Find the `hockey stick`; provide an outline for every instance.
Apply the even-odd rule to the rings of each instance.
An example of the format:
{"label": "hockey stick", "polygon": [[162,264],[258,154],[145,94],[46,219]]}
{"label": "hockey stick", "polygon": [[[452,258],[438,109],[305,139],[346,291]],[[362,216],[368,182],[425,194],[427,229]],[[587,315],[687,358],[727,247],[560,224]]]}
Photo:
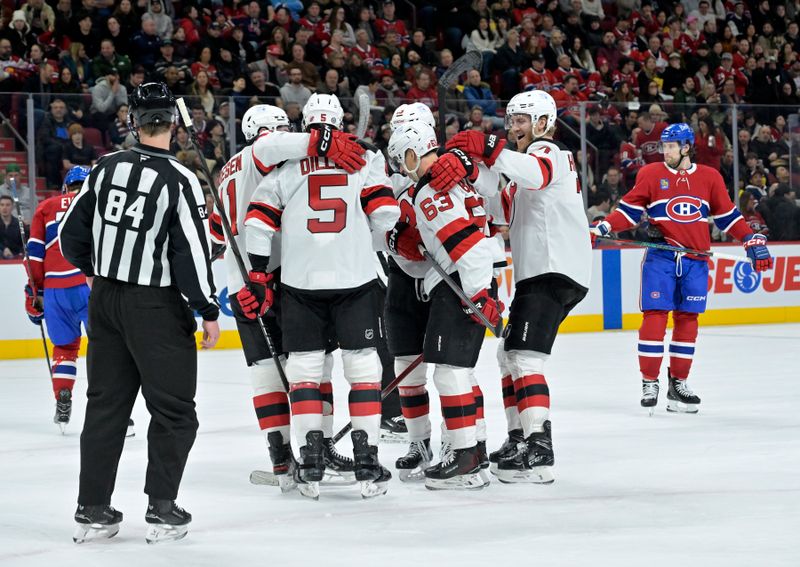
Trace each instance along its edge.
{"label": "hockey stick", "polygon": [[358,107],[359,113],[356,134],[356,138],[362,139],[364,136],[367,130],[370,112],[370,99],[368,95],[362,92],[358,98]]}
{"label": "hockey stick", "polygon": [[[249,288],[250,280],[237,243],[234,239],[224,204],[215,188],[212,176],[205,161],[202,157],[202,152],[197,138],[197,134],[191,121],[184,99],[178,97],[176,103],[185,125],[190,134],[190,139],[194,148],[201,157],[200,166],[205,177],[215,204],[220,213],[221,223],[231,252],[234,256],[241,278]],[[277,368],[284,387],[288,394],[289,390],[288,380],[278,354],[275,349],[273,340],[260,317],[256,317],[262,335],[269,349]]]}
{"label": "hockey stick", "polygon": [[419,250],[428,261],[432,264],[433,268],[466,306],[480,319],[484,326],[492,332],[498,339],[502,333],[502,318],[496,327],[492,324],[486,316],[465,293],[447,273],[436,261],[430,253],[420,244]]}
{"label": "hockey stick", "polygon": [[223,256],[227,249],[227,245],[223,245],[211,256],[210,261],[212,263],[217,260],[221,257]]}
{"label": "hockey stick", "polygon": [[622,245],[627,245],[675,252],[683,254],[688,254],[732,260],[738,262],[744,262],[753,265],[750,257],[710,251],[705,251],[657,243],[624,239],[618,239],[609,235],[603,236],[598,235],[597,238],[606,241]]}
{"label": "hockey stick", "polygon": [[[18,196],[16,184],[16,179],[12,179],[9,184],[14,202],[17,210],[18,223],[23,250],[23,263],[31,288],[34,289],[34,283],[30,268],[30,259],[27,245],[20,201]],[[44,325],[42,320],[39,324],[44,352],[50,377],[53,378],[53,373],[46,340]]]}
{"label": "hockey stick", "polygon": [[439,80],[437,89],[438,93],[439,131],[438,139],[440,146],[444,147],[446,140],[446,121],[447,107],[446,102],[447,92],[452,85],[456,83],[459,77],[464,73],[473,69],[480,70],[482,65],[483,60],[480,52],[476,50],[474,51],[469,51],[462,56],[451,65]]}

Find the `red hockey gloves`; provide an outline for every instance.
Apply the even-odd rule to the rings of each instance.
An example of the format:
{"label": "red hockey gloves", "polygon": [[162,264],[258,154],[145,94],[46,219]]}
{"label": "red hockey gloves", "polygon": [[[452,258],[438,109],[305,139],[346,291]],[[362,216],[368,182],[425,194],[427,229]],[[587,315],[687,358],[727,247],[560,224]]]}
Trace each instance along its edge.
{"label": "red hockey gloves", "polygon": [[25,297],[25,308],[28,316],[32,323],[40,326],[43,319],[43,291],[37,289],[29,284],[24,287]]}
{"label": "red hockey gloves", "polygon": [[[496,300],[489,295],[488,290],[484,289],[473,296],[471,300],[475,305],[487,318],[495,329],[500,321],[501,315],[505,308],[504,304],[500,300]],[[468,307],[464,305],[464,311],[477,323],[482,325],[484,324],[480,317],[476,314]]]}
{"label": "red hockey gloves", "polygon": [[472,130],[457,133],[446,145],[449,150],[455,148],[460,149],[469,155],[474,158],[481,159],[487,166],[491,167],[506,144],[505,140],[494,134],[485,134]]}
{"label": "red hockey gloves", "polygon": [[353,173],[360,170],[366,163],[362,156],[366,150],[356,142],[357,137],[334,129],[329,125],[320,125],[311,130],[308,151],[309,156],[327,157],[349,173]]}
{"label": "red hockey gloves", "polygon": [[249,274],[250,283],[244,286],[236,295],[239,304],[243,315],[249,319],[254,319],[264,315],[274,302],[274,293],[270,285],[273,279],[273,274],[256,271],[251,271]]}
{"label": "red hockey gloves", "polygon": [[410,261],[424,261],[424,257],[420,252],[419,247],[422,242],[420,234],[418,230],[407,223],[403,222],[398,222],[393,229],[386,233],[386,239],[387,245],[391,253],[398,255]]}
{"label": "red hockey gloves", "polygon": [[766,245],[767,239],[764,235],[758,234],[749,234],[743,241],[744,248],[752,263],[753,269],[757,272],[765,271],[773,267],[773,260]]}
{"label": "red hockey gloves", "polygon": [[471,183],[477,179],[478,173],[478,169],[472,159],[460,149],[452,149],[440,156],[430,169],[431,175],[430,186],[437,191],[450,191],[460,180],[465,179]]}

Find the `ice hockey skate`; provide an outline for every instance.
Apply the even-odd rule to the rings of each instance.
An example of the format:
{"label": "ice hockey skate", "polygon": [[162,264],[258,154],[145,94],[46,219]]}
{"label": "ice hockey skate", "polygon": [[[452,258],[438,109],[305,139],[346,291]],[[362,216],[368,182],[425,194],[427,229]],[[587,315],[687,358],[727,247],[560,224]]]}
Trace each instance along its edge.
{"label": "ice hockey skate", "polygon": [[306,445],[300,448],[300,457],[299,464],[295,471],[294,477],[299,493],[308,498],[315,500],[319,500],[319,483],[323,479],[325,470],[324,455],[324,439],[322,430],[311,430],[306,435]]}
{"label": "ice hockey skate", "polygon": [[522,429],[515,429],[508,432],[508,436],[499,449],[490,453],[488,457],[490,464],[490,472],[495,475],[497,474],[497,465],[500,460],[510,458],[516,455],[520,450],[519,444],[524,444],[525,439]]}
{"label": "ice hockey skate", "polygon": [[486,445],[486,441],[484,440],[482,441],[477,441],[476,446],[476,450],[478,457],[480,465],[480,471],[479,473],[481,477],[486,483],[490,483],[490,478],[487,472],[490,466],[490,462],[488,459],[488,455]]}
{"label": "ice hockey skate", "polygon": [[108,505],[91,505],[87,506],[79,505],[74,516],[77,526],[73,536],[73,541],[78,544],[94,540],[113,538],[119,531],[119,525],[123,518],[123,514],[112,507]]}
{"label": "ice hockey skate", "polygon": [[338,453],[331,438],[326,438],[323,445],[324,449],[323,453],[325,466],[325,472],[322,481],[319,483],[324,486],[348,486],[356,483],[353,460],[346,457]]}
{"label": "ice hockey skate", "polygon": [[64,388],[59,391],[56,403],[56,410],[53,420],[60,428],[63,435],[66,431],[66,427],[69,423],[71,415],[72,405],[72,392],[68,389]]}
{"label": "ice hockey skate", "polygon": [[177,505],[174,501],[150,499],[145,517],[148,527],[145,538],[148,544],[152,544],[180,540],[188,534],[188,525],[192,519],[191,514]]}
{"label": "ice hockey skate", "polygon": [[488,480],[482,477],[479,457],[476,446],[462,449],[453,449],[447,452],[442,461],[436,465],[425,470],[425,487],[431,490],[471,490],[483,488],[489,484]]}
{"label": "ice hockey skate", "polygon": [[131,437],[135,436],[134,423],[133,419],[129,418],[128,423],[126,434],[126,437]]}
{"label": "ice hockey skate", "polygon": [[677,379],[669,375],[669,386],[667,394],[667,411],[674,413],[689,413],[691,414],[698,413],[701,400],[687,385],[685,379]]}
{"label": "ice hockey skate", "polygon": [[430,465],[433,458],[433,454],[430,448],[430,439],[425,439],[420,441],[412,441],[407,454],[397,459],[395,465],[399,473],[399,477],[402,482],[413,482],[423,480],[425,477],[424,472]]}
{"label": "ice hockey skate", "polygon": [[269,454],[273,467],[272,475],[274,480],[265,482],[262,474],[268,471],[252,471],[250,479],[253,484],[267,484],[276,485],[280,487],[282,493],[286,493],[290,492],[296,488],[296,483],[294,477],[294,473],[297,466],[297,462],[292,451],[291,443],[284,443],[282,434],[278,431],[274,431],[267,434]]}
{"label": "ice hockey skate", "polygon": [[659,388],[659,384],[657,380],[642,380],[642,391],[641,406],[648,409],[650,417],[653,415],[658,400]]}
{"label": "ice hockey skate", "polygon": [[552,467],[554,463],[554,455],[552,445],[551,423],[548,419],[544,424],[542,432],[533,432],[525,441],[525,448],[514,456],[499,461],[496,475],[501,482],[508,483],[526,483],[549,484],[554,482]]}
{"label": "ice hockey skate", "polygon": [[391,478],[391,473],[379,463],[377,454],[378,450],[377,445],[369,445],[367,432],[360,430],[356,430],[351,433],[353,445],[355,469],[355,479],[361,483],[361,494],[363,499],[371,498],[385,494],[388,489],[388,482]]}
{"label": "ice hockey skate", "polygon": [[383,418],[381,421],[380,430],[381,434],[380,439],[382,442],[395,443],[405,443],[409,440],[407,427],[404,418],[401,416],[397,416],[392,418]]}

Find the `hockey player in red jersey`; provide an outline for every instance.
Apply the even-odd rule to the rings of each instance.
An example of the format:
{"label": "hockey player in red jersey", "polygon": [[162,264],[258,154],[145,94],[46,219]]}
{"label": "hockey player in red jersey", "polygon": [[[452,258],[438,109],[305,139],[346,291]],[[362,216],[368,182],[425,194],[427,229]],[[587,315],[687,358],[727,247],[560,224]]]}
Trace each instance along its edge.
{"label": "hockey player in red jersey", "polygon": [[54,345],[52,367],[52,385],[56,400],[56,410],[54,421],[63,431],[70,420],[72,405],[72,392],[76,374],[76,363],[80,346],[81,322],[85,329],[88,323],[88,304],[89,288],[84,275],[64,258],[60,250],[58,235],[58,224],[92,168],[85,166],[76,166],[67,171],[62,188],[62,194],[45,200],[37,207],[32,220],[28,249],[32,281],[25,287],[25,307],[31,321],[40,326],[43,318],[47,325],[47,332]]}
{"label": "hockey player in red jersey", "polygon": [[[379,463],[377,454],[381,415],[381,371],[376,347],[378,291],[370,231],[385,232],[395,226],[400,211],[390,189],[382,153],[369,150],[365,155],[367,166],[349,175],[336,163],[323,157],[288,160],[273,170],[260,185],[248,208],[245,223],[246,247],[252,268],[250,274],[256,312],[263,313],[272,305],[273,295],[265,286],[270,283],[268,269],[273,251],[273,236],[280,230],[281,275],[280,304],[284,347],[289,354],[286,371],[290,386],[292,424],[300,449],[300,466],[295,478],[304,497],[319,498],[318,484],[325,472],[322,379],[331,328],[342,351],[344,376],[351,384],[349,400],[356,479],[362,482],[362,496],[366,498],[385,493],[391,474]],[[342,127],[343,110],[336,96],[313,94],[303,109],[304,128],[317,136]]]}
{"label": "hockey player in red jersey", "polygon": [[[394,131],[387,150],[393,167],[407,174],[416,184],[411,195],[414,213],[423,243],[438,264],[448,272],[493,324],[497,325],[502,307],[489,294],[493,278],[494,250],[483,232],[486,216],[474,187],[468,181],[461,181],[449,192],[439,192],[431,186],[428,172],[438,159],[436,135],[430,125],[417,121]],[[489,483],[480,475],[481,463],[477,445],[477,407],[469,370],[475,366],[485,332],[482,326],[435,271],[429,270],[424,276],[423,291],[431,299],[423,344],[423,354],[426,361],[435,365],[434,380],[439,394],[449,442],[452,448],[437,465],[425,470],[425,485],[431,489],[473,489],[485,487]],[[424,375],[419,384],[424,387]]]}
{"label": "hockey player in red jersey", "polygon": [[544,364],[551,352],[560,324],[587,293],[591,274],[591,247],[573,154],[553,139],[557,110],[554,98],[541,90],[519,93],[508,103],[506,115],[507,128],[519,151],[505,150],[505,140],[475,132],[460,132],[448,143],[448,147],[461,149],[511,180],[502,194],[509,228],[515,280],[515,294],[504,339],[499,346],[498,358],[503,372],[502,385],[510,436],[500,450],[489,456],[497,464],[493,471],[502,482],[553,483],[552,467],[554,460],[549,413],[550,402],[549,389],[544,374]]}
{"label": "hockey player in red jersey", "polygon": [[[594,234],[603,236],[625,230],[638,224],[646,211],[651,226],[667,244],[698,250],[708,250],[710,246],[708,219],[713,218],[717,227],[743,243],[748,257],[757,272],[771,268],[772,260],[766,245],[766,237],[753,233],[731,201],[720,173],[712,168],[691,162],[694,134],[689,124],[679,123],[668,126],[661,134],[664,162],[647,164],[640,170],[635,186],[620,202],[617,210],[591,229]],[[708,263],[706,258],[660,250],[648,249],[642,265],[640,305],[644,317],[639,332],[638,351],[643,390],[641,405],[654,411],[659,391],[658,379],[663,355],[668,313],[672,310],[674,327],[669,348],[670,361],[668,371],[669,384],[667,410],[675,412],[697,413],[700,400],[686,385],[693,359],[698,328],[698,315],[705,311],[708,287]]]}

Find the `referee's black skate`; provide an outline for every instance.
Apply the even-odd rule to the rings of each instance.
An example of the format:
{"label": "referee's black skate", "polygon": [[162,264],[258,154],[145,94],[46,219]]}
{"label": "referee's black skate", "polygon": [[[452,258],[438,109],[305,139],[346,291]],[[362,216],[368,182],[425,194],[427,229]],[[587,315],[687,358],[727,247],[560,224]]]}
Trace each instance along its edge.
{"label": "referee's black skate", "polygon": [[520,450],[519,445],[525,441],[522,429],[514,429],[508,432],[508,436],[499,449],[490,453],[488,457],[490,464],[490,473],[497,475],[497,465],[500,460],[506,459],[515,456]]}
{"label": "referee's black skate", "polygon": [[380,438],[382,442],[397,443],[403,443],[408,442],[408,430],[404,418],[401,416],[397,416],[392,418],[384,418],[381,420],[380,431]]}
{"label": "referee's black skate", "polygon": [[481,474],[481,465],[477,450],[474,446],[469,448],[459,449],[450,449],[440,463],[425,470],[425,487],[431,490],[463,490],[482,489],[490,483]]}
{"label": "referee's black skate", "polygon": [[659,388],[659,384],[657,380],[646,380],[642,379],[642,391],[641,406],[649,410],[649,415],[652,416],[658,401]]}
{"label": "referee's black skate", "polygon": [[278,482],[281,492],[286,493],[296,489],[296,484],[294,474],[297,464],[290,443],[284,443],[283,436],[280,431],[274,431],[267,434],[268,447],[270,459],[273,466],[273,472]]}
{"label": "referee's black skate", "polygon": [[419,441],[412,441],[407,454],[401,457],[396,460],[395,466],[399,473],[399,477],[402,482],[408,482],[424,480],[424,472],[430,465],[433,458],[433,454],[430,445],[430,438]]}
{"label": "referee's black skate", "polygon": [[74,516],[77,526],[73,536],[73,541],[78,544],[100,539],[108,539],[114,537],[119,531],[119,525],[123,518],[123,514],[112,507],[108,505],[79,505]]}
{"label": "referee's black skate", "polygon": [[146,535],[146,543],[151,544],[180,540],[188,534],[188,525],[192,519],[191,514],[177,505],[173,500],[150,499],[144,521],[148,524]]}
{"label": "referee's black skate", "polygon": [[388,483],[391,478],[391,473],[381,465],[378,459],[378,445],[368,445],[368,434],[362,430],[353,430],[351,436],[353,445],[355,469],[355,479],[361,483],[361,492],[362,498],[370,498],[385,494],[388,489]]}
{"label": "referee's black skate", "polygon": [[667,394],[667,411],[675,413],[698,413],[699,409],[698,407],[701,401],[686,384],[686,379],[677,379],[669,375],[669,386]]}
{"label": "referee's black skate", "polygon": [[526,439],[522,450],[517,454],[501,460],[498,463],[496,475],[501,482],[508,483],[526,483],[549,484],[554,482],[552,467],[554,463],[554,455],[552,441],[551,422],[548,420],[543,423],[543,432],[534,432]]}
{"label": "referee's black skate", "polygon": [[325,472],[321,485],[344,486],[348,486],[356,483],[355,472],[355,465],[353,460],[338,453],[333,442],[332,438],[325,438],[323,456],[324,454]]}
{"label": "referee's black skate", "polygon": [[66,431],[66,427],[69,423],[71,415],[72,405],[72,394],[70,390],[65,387],[58,392],[58,396],[56,402],[56,408],[53,420],[60,428],[63,435]]}
{"label": "referee's black skate", "polygon": [[324,453],[324,433],[320,430],[313,430],[306,433],[306,445],[299,448],[300,456],[299,463],[294,476],[298,490],[303,496],[315,500],[319,500],[319,483],[323,479],[325,470]]}

